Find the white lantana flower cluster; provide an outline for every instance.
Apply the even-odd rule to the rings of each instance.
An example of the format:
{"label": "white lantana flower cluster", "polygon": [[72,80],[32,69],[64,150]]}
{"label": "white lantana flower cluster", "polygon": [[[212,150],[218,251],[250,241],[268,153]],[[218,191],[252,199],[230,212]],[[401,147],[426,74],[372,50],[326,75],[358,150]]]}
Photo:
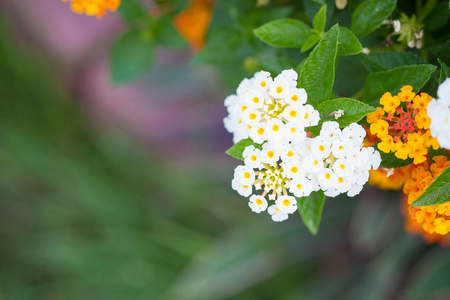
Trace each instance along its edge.
{"label": "white lantana flower cluster", "polygon": [[[283,147],[275,147],[268,142],[262,144],[262,149],[258,149],[253,146],[246,147],[243,153],[244,163],[236,168],[232,182],[232,187],[241,195],[247,197],[251,195],[249,205],[253,212],[259,213],[267,209],[268,203],[265,197],[276,202],[268,210],[274,221],[284,221],[289,215],[297,210],[295,197],[307,197],[314,191],[324,190],[326,196],[333,197],[345,192],[350,197],[357,195],[368,180],[370,168],[377,169],[381,161],[380,154],[371,147],[367,148],[362,147],[364,137],[366,133],[362,126],[355,123],[341,130],[338,123],[334,121],[324,122],[319,136],[312,138],[305,138],[301,144],[283,144]],[[262,189],[261,195],[252,194]]]}
{"label": "white lantana flower cluster", "polygon": [[[305,127],[317,125],[319,121],[319,113],[310,105],[305,105],[307,98],[305,89],[297,89],[297,73],[292,70],[285,70],[273,80],[267,72],[258,72],[251,80],[245,79],[240,85],[236,95],[230,96],[224,101],[230,114],[224,120],[225,126],[229,132],[233,133],[235,142],[249,137],[257,144],[263,144],[259,149],[254,146],[247,146],[243,152],[244,164],[235,169],[231,187],[243,196],[250,197],[249,204],[252,211],[259,213],[267,210],[274,221],[282,221],[297,210],[297,202],[295,197],[305,197],[316,191],[323,190],[326,196],[333,197],[345,192],[350,197],[357,195],[368,180],[370,168],[377,169],[381,161],[380,154],[371,147],[363,149],[363,140],[366,134],[362,126],[355,123],[341,130],[338,123],[334,121],[324,122],[318,136],[314,137],[307,137]],[[274,203],[269,206],[267,198]]]}
{"label": "white lantana flower cluster", "polygon": [[439,87],[437,91],[438,99],[434,99],[430,101],[427,107],[427,114],[431,120],[430,127],[431,135],[437,139],[441,147],[448,149],[450,149],[450,78],[447,78]]}
{"label": "white lantana flower cluster", "polygon": [[255,74],[253,78],[243,80],[238,87],[236,95],[231,95],[224,100],[229,114],[224,120],[225,128],[231,133],[233,133],[233,141],[236,143],[240,140],[250,137],[256,143],[262,144],[264,141],[268,141],[272,144],[278,143],[295,142],[299,142],[306,137],[305,127],[317,125],[319,120],[319,113],[310,105],[305,104],[307,100],[306,90],[297,88],[297,73],[291,69],[283,71],[282,73],[273,79],[268,72],[262,71]]}

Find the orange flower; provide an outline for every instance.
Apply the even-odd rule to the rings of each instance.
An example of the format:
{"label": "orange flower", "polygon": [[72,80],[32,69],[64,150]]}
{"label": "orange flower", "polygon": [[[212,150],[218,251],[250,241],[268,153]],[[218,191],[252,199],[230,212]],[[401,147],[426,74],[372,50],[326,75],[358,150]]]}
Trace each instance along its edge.
{"label": "orange flower", "polygon": [[[399,94],[393,97],[390,93],[386,93],[380,98],[380,103],[383,107],[376,110],[378,111],[367,116],[367,120],[370,125],[370,134],[377,135],[381,140],[377,148],[385,153],[394,152],[396,157],[404,160],[409,157],[414,159],[413,164],[419,164],[425,161],[428,150],[427,148],[432,147],[437,150],[439,146],[436,139],[431,136],[429,128],[430,124],[430,120],[427,114],[426,109],[432,98],[427,93],[414,94],[412,86],[404,86]],[[386,117],[383,112],[387,112]]]}
{"label": "orange flower", "polygon": [[73,11],[80,14],[85,13],[89,16],[93,16],[94,14],[97,18],[101,18],[105,14],[107,10],[114,11],[117,9],[120,4],[120,0],[61,0],[64,2],[71,1],[71,6]]}
{"label": "orange flower", "polygon": [[369,184],[373,185],[385,190],[401,190],[406,182],[410,177],[411,171],[411,165],[399,168],[387,169],[382,167],[375,170],[370,170]]}
{"label": "orange flower", "polygon": [[176,16],[173,20],[174,26],[185,39],[190,43],[193,50],[198,51],[203,47],[205,40],[206,35],[208,28],[212,15],[212,0],[191,0],[190,5],[182,12]]}
{"label": "orange flower", "polygon": [[425,163],[419,166],[410,165],[414,168],[411,173],[411,177],[405,184],[403,190],[406,196],[407,213],[407,228],[414,228],[415,232],[424,233],[428,233],[423,236],[436,235],[447,236],[450,231],[450,202],[428,206],[415,207],[411,206],[411,203],[418,198],[441,173],[450,166],[450,163],[445,156],[434,156],[434,164]]}

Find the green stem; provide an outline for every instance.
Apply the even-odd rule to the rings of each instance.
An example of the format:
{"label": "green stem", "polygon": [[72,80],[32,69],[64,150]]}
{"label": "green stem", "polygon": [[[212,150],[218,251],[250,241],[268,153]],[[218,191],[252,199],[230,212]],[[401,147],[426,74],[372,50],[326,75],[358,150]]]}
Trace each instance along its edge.
{"label": "green stem", "polygon": [[361,100],[364,94],[364,88],[363,88],[357,92],[357,93],[350,98],[354,99]]}

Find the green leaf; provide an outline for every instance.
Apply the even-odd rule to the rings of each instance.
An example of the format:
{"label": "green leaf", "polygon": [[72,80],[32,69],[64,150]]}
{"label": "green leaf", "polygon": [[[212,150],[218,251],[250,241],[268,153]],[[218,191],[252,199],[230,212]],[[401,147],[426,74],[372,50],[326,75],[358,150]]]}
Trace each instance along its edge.
{"label": "green leaf", "polygon": [[148,15],[143,7],[139,3],[134,0],[122,0],[122,1],[118,9],[118,10],[124,19],[129,22],[138,20],[148,16]]}
{"label": "green leaf", "polygon": [[337,43],[339,35],[339,26],[336,24],[325,34],[318,44],[310,54],[303,66],[300,74],[298,83],[299,87],[304,88],[307,92],[309,101],[313,106],[329,98],[330,97],[333,85],[335,73],[335,63],[337,52]]}
{"label": "green leaf", "polygon": [[445,62],[438,58],[438,62],[439,62],[441,66],[439,82],[441,84],[446,78],[450,77],[450,69]]}
{"label": "green leaf", "polygon": [[353,12],[351,16],[351,30],[359,37],[365,36],[375,30],[384,20],[388,18],[393,11],[396,5],[396,0],[367,0],[360,4]]}
{"label": "green leaf", "polygon": [[381,157],[381,161],[380,165],[381,167],[392,168],[396,168],[403,167],[409,165],[413,163],[413,159],[409,158],[405,160],[400,159],[396,157],[394,152],[392,152],[386,153],[378,149],[378,141],[373,147],[379,151]]}
{"label": "green leaf", "polygon": [[340,117],[336,120],[340,125],[340,127],[344,127],[349,125],[352,123],[360,121],[364,117],[370,113],[375,112],[376,108],[357,100],[349,98],[339,98],[326,101],[319,104],[316,109],[318,110],[321,115],[326,116],[330,114],[339,110],[344,110],[344,115]]}
{"label": "green leaf", "polygon": [[[334,121],[338,122],[341,128],[349,125],[352,123],[360,121],[364,117],[368,114],[375,111],[377,109],[358,100],[347,98],[339,98],[325,101],[319,104],[316,108],[319,112],[322,117],[317,126],[311,127],[307,130],[315,135],[319,135],[323,122],[328,121]],[[345,114],[337,119],[333,116],[329,116],[332,112],[336,112],[339,110],[343,110]]]}
{"label": "green leaf", "polygon": [[304,52],[308,50],[313,47],[313,46],[317,44],[317,43],[320,39],[320,36],[316,33],[314,32],[310,34],[304,43],[301,48],[301,51]]}
{"label": "green leaf", "polygon": [[388,70],[398,67],[410,65],[419,65],[428,63],[422,58],[413,52],[401,52],[385,51],[383,52],[372,52],[368,55],[360,54],[358,57],[368,71],[371,73]]}
{"label": "green leaf", "polygon": [[353,32],[348,29],[349,28],[343,27],[339,27],[338,53],[338,55],[344,56],[345,55],[355,55],[361,52],[362,50],[362,46],[360,42]]}
{"label": "green leaf", "polygon": [[298,210],[300,214],[305,225],[313,235],[317,234],[321,219],[323,209],[326,198],[322,190],[317,192],[313,192],[307,197],[296,198],[297,202]]}
{"label": "green leaf", "polygon": [[254,143],[252,139],[248,138],[239,141],[226,151],[225,153],[235,158],[240,160],[244,160],[243,156],[242,155],[246,147],[252,145],[256,148],[261,149],[263,145],[255,143]]}
{"label": "green leaf", "polygon": [[324,32],[325,27],[326,23],[326,12],[327,6],[325,5],[323,5],[320,9],[315,16],[313,20],[313,28],[319,32]]}
{"label": "green leaf", "polygon": [[415,201],[413,201],[411,205],[415,207],[420,206],[425,206],[441,204],[445,203],[450,201],[450,168],[447,168],[441,175],[437,177],[423,193],[423,194],[418,197]]}
{"label": "green leaf", "polygon": [[173,26],[171,20],[168,18],[162,18],[157,21],[154,29],[156,37],[156,41],[163,46],[173,49],[180,49],[188,46],[188,44]]}
{"label": "green leaf", "polygon": [[423,22],[424,24],[424,28],[426,28],[428,32],[433,31],[435,31],[445,26],[449,19],[449,13],[447,3],[443,2],[439,2],[436,6],[426,17]]}
{"label": "green leaf", "polygon": [[414,91],[418,92],[429,79],[431,75],[435,70],[437,66],[426,64],[424,65],[399,67],[391,70],[368,74],[364,88],[364,102],[374,105],[377,105],[382,95],[387,92],[391,92],[393,95],[398,93],[403,86],[407,85],[411,85]]}
{"label": "green leaf", "polygon": [[302,46],[311,32],[311,28],[306,24],[301,21],[293,19],[279,19],[265,24],[257,28],[253,31],[256,36],[262,41],[272,46],[279,47],[289,47],[298,48]]}
{"label": "green leaf", "polygon": [[221,65],[226,64],[236,59],[240,50],[242,44],[243,38],[242,34],[236,29],[229,27],[222,26],[215,29],[209,33],[204,48],[194,57],[193,61],[196,62]]}
{"label": "green leaf", "polygon": [[112,75],[112,80],[116,83],[128,82],[137,78],[149,70],[153,63],[154,51],[153,43],[151,40],[144,38],[142,32],[136,29],[132,29],[121,36],[112,47],[110,58],[110,63]]}

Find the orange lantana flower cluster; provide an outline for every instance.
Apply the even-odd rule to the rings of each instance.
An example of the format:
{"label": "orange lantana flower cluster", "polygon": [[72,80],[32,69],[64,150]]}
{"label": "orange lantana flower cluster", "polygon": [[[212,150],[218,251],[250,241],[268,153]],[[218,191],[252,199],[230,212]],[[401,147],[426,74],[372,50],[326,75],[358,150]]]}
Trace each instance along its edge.
{"label": "orange lantana flower cluster", "polygon": [[394,152],[396,157],[404,160],[409,157],[414,159],[413,164],[419,164],[425,161],[428,152],[428,148],[438,149],[439,145],[436,139],[432,137],[429,128],[430,120],[426,113],[426,109],[432,97],[425,93],[415,94],[412,90],[412,86],[404,86],[398,94],[393,96],[388,92],[384,94],[380,100],[380,103],[384,108],[377,107],[377,111],[367,116],[367,120],[370,124],[370,132],[378,137],[381,141],[378,145],[378,149],[386,153]]}
{"label": "orange lantana flower cluster", "polygon": [[191,46],[194,51],[199,51],[203,46],[205,42],[205,39],[212,16],[213,0],[191,0],[189,6],[183,11],[174,18],[173,21],[175,27],[182,36],[189,42]]}
{"label": "orange lantana flower cluster", "polygon": [[73,11],[80,14],[85,13],[86,15],[93,16],[95,15],[98,18],[102,17],[106,12],[107,10],[114,11],[118,8],[120,4],[120,0],[61,0],[64,2],[71,1],[71,6]]}
{"label": "orange lantana flower cluster", "polygon": [[416,223],[421,224],[423,230],[430,234],[447,235],[450,231],[450,202],[435,205],[416,207],[411,206],[411,203],[419,197],[426,189],[444,170],[450,166],[450,161],[443,155],[433,157],[434,163],[428,167],[427,164],[415,166],[415,167],[411,174],[411,178],[404,185],[403,191],[407,196],[408,210],[408,214],[411,219],[415,220]]}

